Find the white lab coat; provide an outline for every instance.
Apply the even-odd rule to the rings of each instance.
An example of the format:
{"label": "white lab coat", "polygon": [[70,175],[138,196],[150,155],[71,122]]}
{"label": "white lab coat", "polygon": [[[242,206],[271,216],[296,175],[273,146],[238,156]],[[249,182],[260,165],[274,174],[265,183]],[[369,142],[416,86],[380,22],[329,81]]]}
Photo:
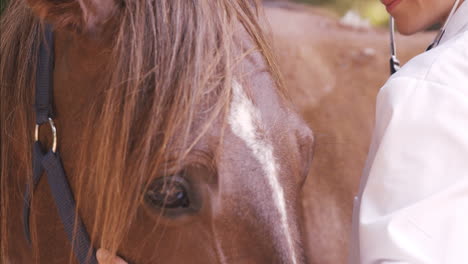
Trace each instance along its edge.
{"label": "white lab coat", "polygon": [[355,199],[351,245],[350,264],[359,264],[408,263],[415,264],[468,264],[468,0],[459,8],[450,22],[445,34],[437,47],[420,55],[409,62],[397,73],[391,77],[380,91],[377,99],[376,124],[368,158],[361,182],[360,193]]}

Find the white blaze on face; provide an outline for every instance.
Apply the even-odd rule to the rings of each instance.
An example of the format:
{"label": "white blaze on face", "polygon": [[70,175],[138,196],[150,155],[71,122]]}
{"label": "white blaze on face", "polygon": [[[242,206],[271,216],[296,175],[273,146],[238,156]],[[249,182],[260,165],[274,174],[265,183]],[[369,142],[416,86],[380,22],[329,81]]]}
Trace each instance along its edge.
{"label": "white blaze on face", "polygon": [[296,264],[296,258],[289,227],[286,207],[286,203],[283,189],[279,182],[279,167],[276,162],[273,152],[273,147],[265,138],[258,134],[258,129],[262,123],[260,111],[254,106],[252,102],[245,93],[242,87],[238,82],[233,81],[233,98],[231,104],[231,108],[228,121],[233,133],[243,140],[253,153],[253,155],[260,164],[272,190],[273,199],[280,216],[281,225],[283,233],[286,237],[289,250],[292,259],[292,263]]}

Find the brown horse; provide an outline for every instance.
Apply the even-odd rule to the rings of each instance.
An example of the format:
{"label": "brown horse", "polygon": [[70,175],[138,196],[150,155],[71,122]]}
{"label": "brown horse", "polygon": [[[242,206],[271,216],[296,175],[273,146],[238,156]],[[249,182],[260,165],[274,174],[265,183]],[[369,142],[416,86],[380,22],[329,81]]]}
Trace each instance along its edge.
{"label": "brown horse", "polygon": [[[315,153],[311,171],[304,187],[304,209],[306,228],[308,238],[307,253],[311,264],[333,264],[346,263],[350,237],[353,199],[358,190],[359,180],[365,161],[370,142],[374,118],[375,99],[379,89],[389,77],[389,36],[386,30],[354,28],[341,24],[337,17],[330,16],[326,11],[311,8],[303,5],[284,3],[268,4],[266,11],[274,35],[275,51],[280,55],[279,63],[289,95],[301,111],[303,117],[314,130],[315,138]],[[408,37],[398,36],[397,42],[402,62],[425,50],[435,35],[431,33]]]}
{"label": "brown horse", "polygon": [[[33,142],[34,121],[33,98],[38,46],[42,38],[44,22],[52,25],[55,35],[54,101],[59,140],[58,147],[80,214],[96,248],[104,247],[134,263],[305,263],[302,247],[301,188],[307,175],[312,153],[312,133],[283,96],[280,80],[267,43],[260,29],[258,3],[248,0],[133,0],[125,1],[103,0],[37,0],[17,1],[13,0],[1,18],[0,60],[1,236],[1,262],[18,264],[33,263],[77,263],[58,215],[46,181],[41,180],[33,193],[31,221],[32,247],[27,244],[23,234],[21,212],[25,184],[31,181],[31,146]],[[50,142],[45,129],[40,140],[44,143]]]}

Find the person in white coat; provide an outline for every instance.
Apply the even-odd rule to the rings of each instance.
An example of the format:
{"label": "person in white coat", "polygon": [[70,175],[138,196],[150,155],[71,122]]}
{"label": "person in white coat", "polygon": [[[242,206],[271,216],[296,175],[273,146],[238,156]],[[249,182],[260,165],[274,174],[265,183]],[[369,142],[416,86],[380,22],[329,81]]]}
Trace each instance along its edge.
{"label": "person in white coat", "polygon": [[383,0],[388,12],[393,16],[399,31],[405,34],[412,34],[439,22],[445,25],[429,50],[410,61],[391,77],[381,89],[377,98],[375,130],[359,193],[355,200],[350,258],[350,264],[391,264],[395,263],[422,264],[468,264],[468,1],[456,0]]}

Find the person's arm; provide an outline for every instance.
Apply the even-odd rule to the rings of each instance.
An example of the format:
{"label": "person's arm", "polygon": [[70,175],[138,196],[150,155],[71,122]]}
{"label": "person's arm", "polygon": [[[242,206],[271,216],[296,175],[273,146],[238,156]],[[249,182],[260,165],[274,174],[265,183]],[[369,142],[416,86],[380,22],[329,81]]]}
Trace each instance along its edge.
{"label": "person's arm", "polygon": [[404,77],[395,77],[380,91],[377,102],[377,113],[373,144],[363,178],[364,186],[360,203],[358,226],[359,241],[360,249],[360,264],[402,263],[421,264],[449,264],[468,263],[468,84],[461,84],[457,87],[448,87],[437,83]]}

